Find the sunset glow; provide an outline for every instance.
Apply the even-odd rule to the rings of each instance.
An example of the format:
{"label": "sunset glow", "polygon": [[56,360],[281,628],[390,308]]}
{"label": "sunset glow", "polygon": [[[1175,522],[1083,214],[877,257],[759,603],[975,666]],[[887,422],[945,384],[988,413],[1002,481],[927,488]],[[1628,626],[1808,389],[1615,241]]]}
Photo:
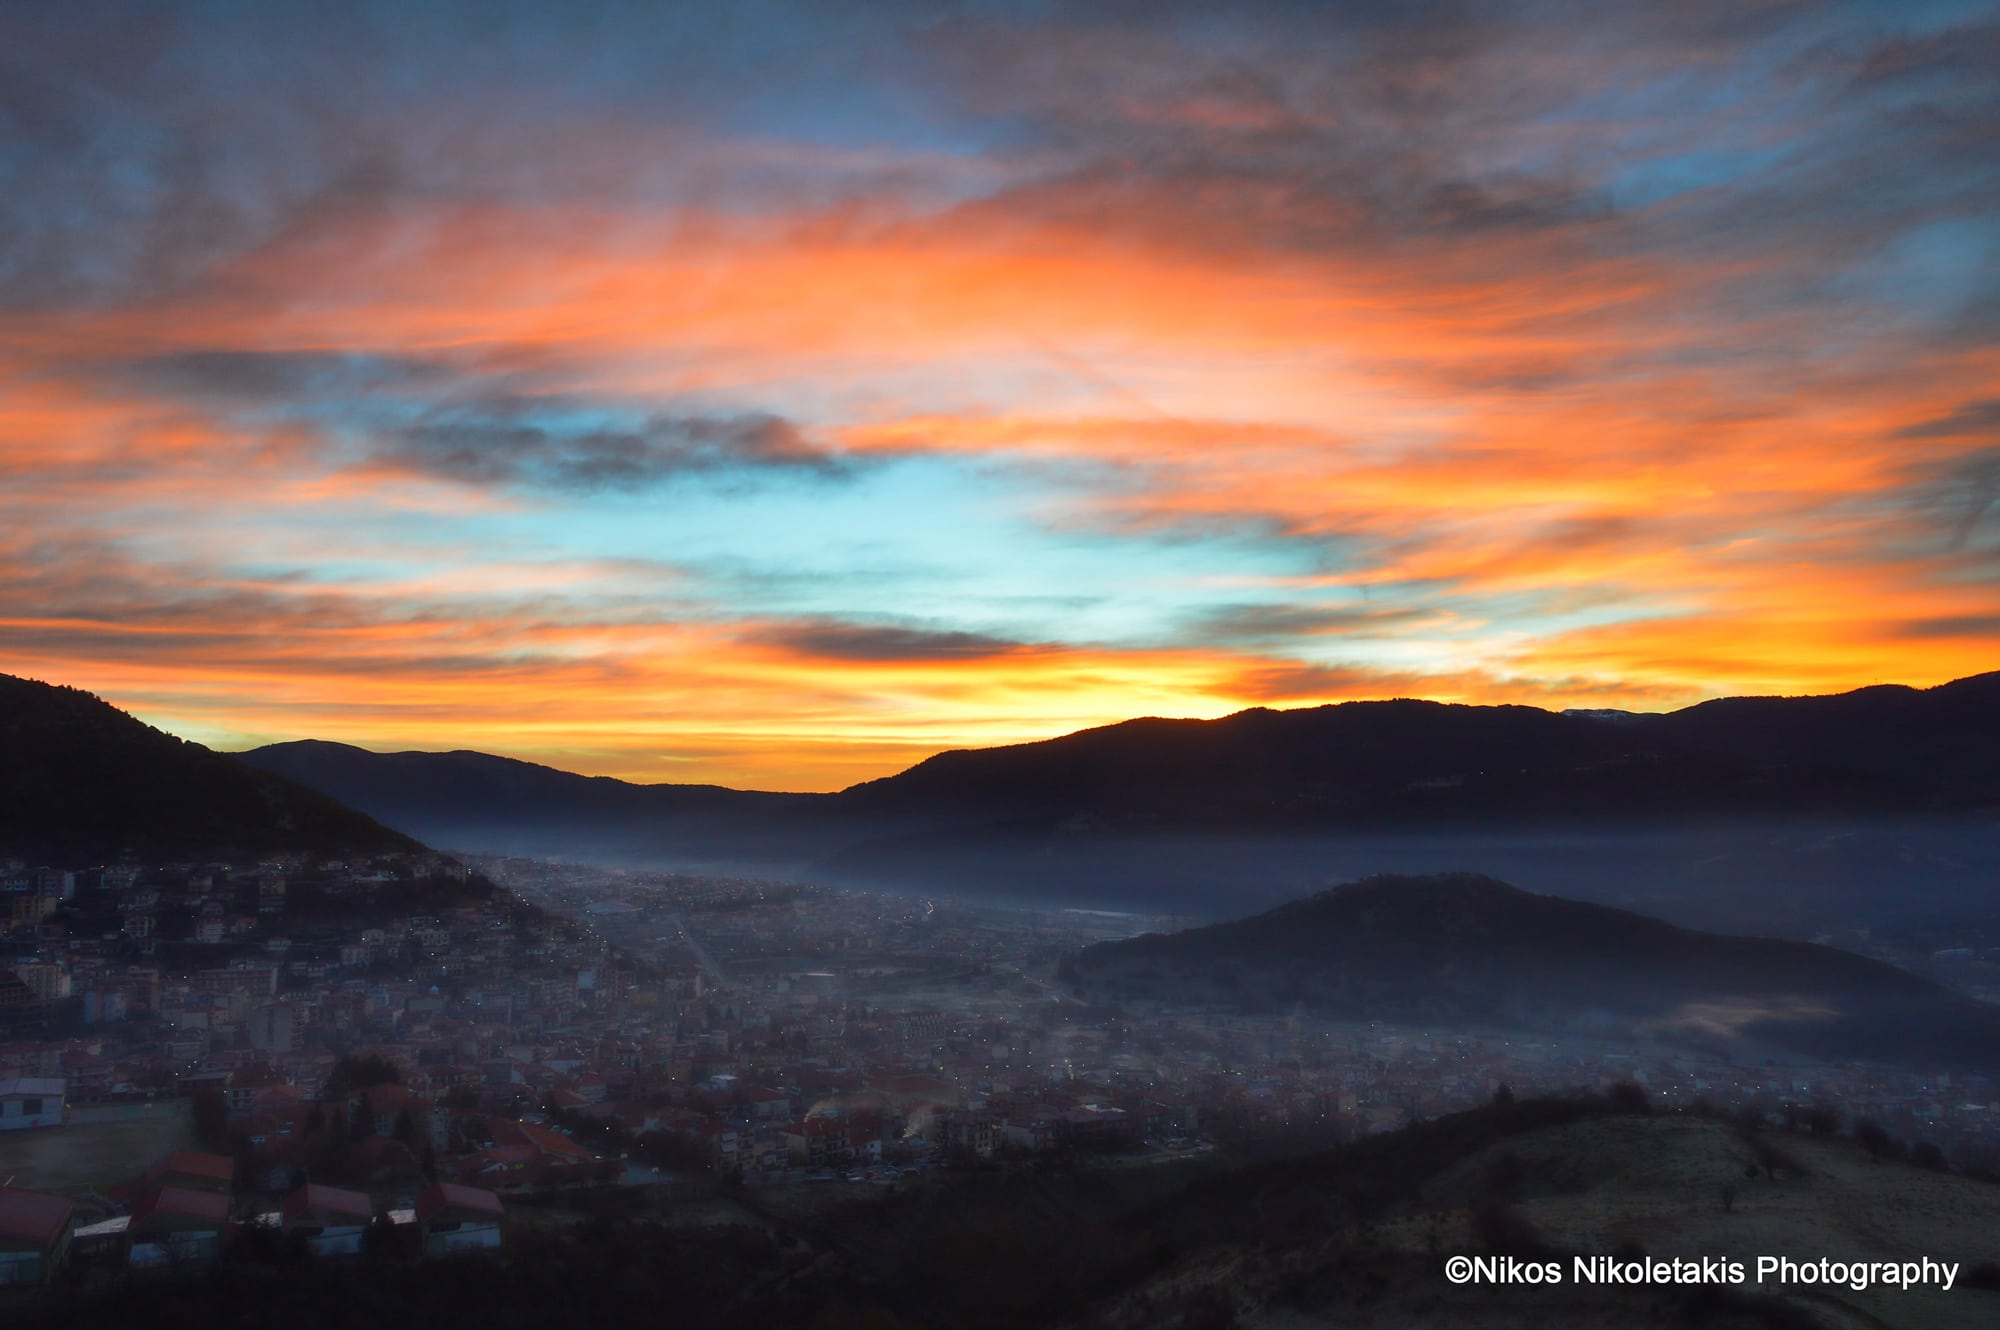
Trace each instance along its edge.
{"label": "sunset glow", "polygon": [[891,772],[940,749],[1033,739],[1136,715],[1206,716],[1375,696],[1660,710],[1723,694],[1826,692],[1885,681],[1929,685],[2000,665],[2000,22],[1968,5],[1518,7],[898,6],[223,6],[22,3],[0,10],[0,671],[84,687],[166,729],[225,749],[309,736],[386,749],[476,748],[629,779],[826,790]]}

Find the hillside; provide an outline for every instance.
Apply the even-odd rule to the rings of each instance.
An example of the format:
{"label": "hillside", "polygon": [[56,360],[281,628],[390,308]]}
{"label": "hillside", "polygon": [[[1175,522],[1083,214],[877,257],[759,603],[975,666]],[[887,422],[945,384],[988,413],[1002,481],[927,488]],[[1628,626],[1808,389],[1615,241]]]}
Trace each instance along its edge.
{"label": "hillside", "polygon": [[[1184,1243],[1177,1259],[1128,1290],[1089,1323],[1107,1330],[1176,1326],[1175,1308],[1214,1308],[1218,1323],[1261,1330],[1323,1325],[1462,1327],[1756,1327],[1772,1330],[1978,1330],[2000,1317],[2000,1185],[1871,1158],[1851,1137],[1817,1137],[1696,1115],[1611,1111],[1585,1102],[1533,1101],[1458,1114],[1316,1156],[1253,1168],[1203,1182],[1146,1218]],[[1846,1262],[1899,1262],[1928,1257],[1957,1266],[1953,1287],[1868,1288],[1757,1281],[1754,1262],[1761,1255]],[[1627,1259],[1734,1258],[1746,1266],[1742,1283],[1589,1285],[1574,1277],[1576,1256]],[[1558,1285],[1451,1285],[1443,1276],[1443,1259],[1456,1253],[1559,1262],[1565,1279]]]}
{"label": "hillside", "polygon": [[[1204,836],[1221,838],[1420,836],[1465,832],[1561,834],[1708,826],[1949,820],[1992,828],[2000,796],[2000,674],[1924,689],[1872,688],[1832,698],[1726,699],[1659,716],[1399,701],[1349,703],[1290,711],[1253,710],[1216,720],[1137,719],[1030,744],[940,753],[898,774],[825,795],[749,793],[709,786],[634,785],[471,752],[382,754],[313,740],[274,745],[240,755],[245,762],[307,784],[427,841],[467,850],[672,865],[732,861],[861,882],[926,884],[950,876],[982,891],[1037,879],[1069,895],[1117,878],[1116,867],[1136,843]],[[1160,868],[1198,893],[1231,875],[1175,850]]]}
{"label": "hillside", "polygon": [[1079,991],[1092,997],[1235,1003],[1265,1009],[1298,1005],[1360,1017],[1499,1026],[1555,1032],[1603,1031],[1720,1045],[1773,1045],[1823,1056],[1963,1067],[2000,1065],[2000,1010],[1954,995],[1915,975],[1863,957],[1807,943],[1689,931],[1628,911],[1527,893],[1486,876],[1448,874],[1425,877],[1382,876],[1332,889],[1244,920],[1093,946],[1074,959],[1066,974]]}
{"label": "hillside", "polygon": [[1002,901],[1234,917],[1347,877],[1479,869],[1545,892],[1629,908],[1705,929],[1807,938],[1864,928],[1916,939],[1912,945],[2000,945],[1990,898],[2000,854],[2000,674],[1925,689],[1873,688],[1830,698],[1728,699],[1658,716],[1398,701],[1244,713],[1214,721],[1140,719],[1031,744],[941,753],[896,775],[831,794],[772,794],[683,785],[639,786],[471,752],[381,754],[321,741],[278,744],[240,755],[442,848],[645,867],[800,876],[833,885],[962,893]]}
{"label": "hillside", "polygon": [[[517,1225],[503,1257],[415,1265],[226,1262],[213,1274],[77,1295],[22,1313],[25,1330],[125,1326],[170,1314],[175,1325],[295,1324],[327,1327],[468,1324],[510,1328],[576,1323],[612,1330],[657,1325],[664,1305],[690,1330],[784,1327],[988,1330],[1302,1330],[1325,1325],[1452,1330],[1985,1330],[2000,1316],[2000,1185],[1869,1157],[1852,1138],[1819,1137],[1688,1114],[1634,1112],[1588,1096],[1489,1105],[1327,1150],[1253,1163],[1217,1157],[1194,1164],[950,1173],[904,1189],[820,1190],[812,1206],[778,1193],[745,1195],[761,1223],[686,1229],[625,1222]],[[1953,1287],[1900,1289],[1741,1285],[1451,1285],[1443,1275],[1447,1256],[1496,1255],[1543,1261],[1614,1255],[1665,1259],[1769,1254],[1851,1261],[1937,1260],[1957,1266]]]}
{"label": "hillside", "polygon": [[1947,801],[1989,806],[2000,802],[2000,762],[1993,739],[2000,733],[2000,671],[1966,678],[1922,690],[1890,684],[1822,697],[1719,699],[1661,715],[1635,717],[1634,733],[1682,748],[1762,765],[1767,769],[1853,770]]}
{"label": "hillside", "polygon": [[992,821],[1084,817],[1106,824],[1207,824],[1240,828],[1363,827],[1765,816],[1834,816],[1963,812],[2000,807],[2000,672],[1922,690],[1884,686],[1830,697],[1721,699],[1667,714],[1555,713],[1525,706],[1470,706],[1411,700],[1345,703],[1288,711],[1254,709],[1213,721],[1140,719],[1029,744],[941,753],[899,774],[850,788],[837,796],[844,806]]}
{"label": "hillside", "polygon": [[339,743],[308,740],[271,745],[238,755],[244,763],[315,788],[434,845],[489,853],[508,853],[555,858],[639,856],[666,851],[698,856],[710,852],[726,855],[812,802],[815,796],[747,792],[706,785],[640,785],[605,777],[587,777],[527,762],[470,751],[378,753]]}
{"label": "hillside", "polygon": [[81,690],[0,674],[0,855],[63,865],[112,859],[127,851],[153,858],[210,853],[297,850],[364,853],[421,851],[422,845],[319,792],[153,728]]}

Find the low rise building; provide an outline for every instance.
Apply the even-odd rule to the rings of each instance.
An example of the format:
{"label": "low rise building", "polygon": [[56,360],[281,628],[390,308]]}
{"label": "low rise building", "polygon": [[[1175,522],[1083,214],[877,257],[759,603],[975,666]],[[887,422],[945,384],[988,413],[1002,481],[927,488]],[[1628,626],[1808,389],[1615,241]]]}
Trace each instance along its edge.
{"label": "low rise building", "polygon": [[47,1286],[63,1262],[74,1221],[74,1204],[66,1198],[0,1185],[0,1289]]}
{"label": "low rise building", "polygon": [[0,1081],[0,1130],[7,1130],[60,1125],[66,1118],[66,1082],[63,1078],[18,1077]]}
{"label": "low rise building", "polygon": [[491,1191],[452,1183],[437,1183],[417,1197],[414,1214],[423,1234],[423,1251],[426,1256],[497,1250],[502,1246],[504,1209],[500,1197]]}

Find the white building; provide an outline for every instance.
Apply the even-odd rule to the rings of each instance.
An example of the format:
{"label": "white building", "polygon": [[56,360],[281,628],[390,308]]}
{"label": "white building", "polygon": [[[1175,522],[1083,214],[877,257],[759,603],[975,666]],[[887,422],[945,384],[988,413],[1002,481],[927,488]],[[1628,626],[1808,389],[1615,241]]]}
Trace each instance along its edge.
{"label": "white building", "polygon": [[59,1078],[17,1078],[0,1081],[0,1130],[24,1129],[32,1127],[61,1125],[65,1119],[66,1081]]}
{"label": "white building", "polygon": [[294,1024],[292,1008],[283,1004],[270,1004],[256,1009],[250,1015],[249,1028],[252,1047],[260,1051],[282,1054],[292,1052],[294,1045]]}

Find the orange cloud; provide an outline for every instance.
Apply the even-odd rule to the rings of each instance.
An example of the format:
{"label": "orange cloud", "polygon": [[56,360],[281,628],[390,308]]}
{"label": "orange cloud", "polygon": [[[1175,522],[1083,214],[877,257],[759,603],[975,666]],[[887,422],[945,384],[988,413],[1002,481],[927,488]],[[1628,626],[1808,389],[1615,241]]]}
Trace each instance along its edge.
{"label": "orange cloud", "polygon": [[[2000,644],[1994,601],[1907,493],[1921,475],[1991,445],[1976,431],[1920,430],[1990,393],[1991,353],[1922,346],[1878,364],[1869,342],[1817,359],[1810,311],[1728,319],[1727,288],[1761,276],[1753,258],[1706,263],[1604,243],[1590,224],[1382,246],[1337,231],[1316,251],[1277,250],[1208,207],[1159,222],[1160,195],[1090,179],[936,213],[859,205],[783,216],[461,204],[325,213],[173,293],[58,318],[0,320],[0,465],[8,480],[4,667],[88,686],[182,731],[230,743],[310,734],[382,747],[482,746],[609,774],[818,789],[880,774],[941,747],[1013,741],[1145,713],[1214,715],[1261,702],[1300,704],[1393,693],[1552,705],[1665,705],[1723,692],[1829,689],[1888,679],[1922,684],[1991,667]],[[103,364],[223,349],[427,359],[463,379],[441,392],[563,403],[797,405],[844,455],[883,461],[913,455],[1050,476],[1026,514],[1048,533],[1148,543],[1219,530],[1304,553],[1310,570],[1218,566],[1204,576],[1277,594],[1363,590],[1430,613],[1378,653],[1173,640],[1170,624],[1111,643],[940,629],[934,642],[801,636],[797,611],[707,603],[655,612],[587,558],[537,560],[479,548],[390,551],[435,565],[396,573],[291,575],[357,555],[308,521],[391,504],[446,526],[473,512],[546,500],[383,465],[370,440],[397,426],[364,419],[350,431],[96,378]],[[1228,129],[1257,129],[1264,111],[1192,102],[1175,115]],[[1248,212],[1292,207],[1266,181],[1233,200]],[[258,507],[285,508],[302,527],[243,518]]]}

